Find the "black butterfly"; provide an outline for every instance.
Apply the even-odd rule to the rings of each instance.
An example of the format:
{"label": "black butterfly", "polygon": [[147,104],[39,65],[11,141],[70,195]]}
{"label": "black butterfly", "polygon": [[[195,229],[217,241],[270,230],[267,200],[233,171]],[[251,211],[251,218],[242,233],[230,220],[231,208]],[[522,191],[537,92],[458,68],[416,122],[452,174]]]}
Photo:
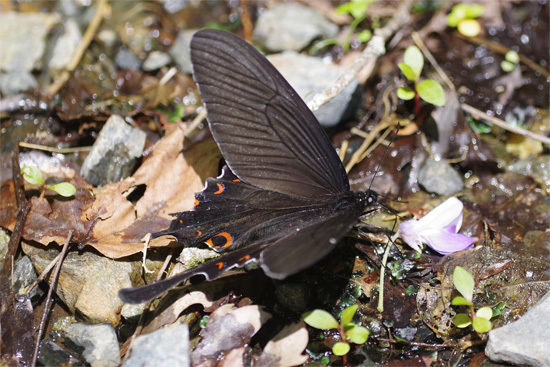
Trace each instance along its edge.
{"label": "black butterfly", "polygon": [[207,179],[205,190],[196,194],[195,208],[190,211],[178,213],[168,229],[154,234],[153,236],[171,235],[184,245],[205,242],[223,255],[169,278],[149,285],[121,290],[118,295],[125,303],[140,303],[154,298],[191,276],[202,274],[211,281],[229,269],[257,261],[268,276],[277,279],[282,279],[314,264],[330,252],[344,235],[354,226],[365,209],[378,201],[375,191],[351,192],[345,169],[325,133],[311,111],[271,63],[252,46],[233,34],[211,29],[197,32],[191,40],[191,58],[194,69],[194,76],[207,111],[207,117],[211,131],[227,163],[220,177]]}

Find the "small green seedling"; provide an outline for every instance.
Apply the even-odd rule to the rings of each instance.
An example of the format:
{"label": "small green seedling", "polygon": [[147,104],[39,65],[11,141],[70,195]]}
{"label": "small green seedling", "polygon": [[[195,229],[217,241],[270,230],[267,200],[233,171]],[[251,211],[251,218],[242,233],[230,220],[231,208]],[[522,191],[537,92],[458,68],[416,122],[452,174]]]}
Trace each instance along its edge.
{"label": "small green seedling", "polygon": [[37,167],[29,166],[25,166],[21,169],[21,173],[26,181],[32,184],[38,185],[42,187],[42,191],[41,195],[43,195],[45,191],[44,189],[50,189],[56,192],[60,195],[66,197],[70,197],[74,195],[76,191],[76,187],[71,184],[66,182],[62,182],[54,185],[48,185],[46,184],[40,171]]}
{"label": "small green seedling", "polygon": [[420,81],[420,77],[424,64],[424,59],[420,50],[415,46],[409,46],[404,53],[404,63],[400,63],[399,67],[407,79],[414,82],[414,89],[407,87],[402,87],[397,90],[397,96],[403,100],[408,100],[415,99],[415,107],[417,116],[420,116],[420,98],[426,102],[438,106],[443,106],[445,103],[445,97],[443,89],[441,85],[432,79],[427,79]]}
{"label": "small green seedling", "polygon": [[511,72],[515,69],[516,69],[519,64],[519,56],[517,52],[513,51],[508,51],[505,55],[505,60],[502,61],[500,65],[504,72]]}
{"label": "small green seedling", "polygon": [[315,328],[324,330],[337,329],[341,337],[342,341],[335,343],[332,349],[332,351],[335,355],[344,356],[349,352],[350,348],[349,342],[357,344],[361,344],[365,343],[369,335],[369,331],[363,327],[351,322],[358,308],[357,304],[348,307],[343,310],[339,324],[337,321],[331,314],[326,311],[318,309],[304,313],[302,316],[305,322],[309,325]]}
{"label": "small green seedling", "polygon": [[[342,4],[335,10],[338,14],[348,14],[352,16],[353,20],[349,27],[349,29],[344,41],[341,41],[335,38],[327,39],[319,42],[312,47],[310,53],[314,53],[323,48],[335,44],[340,44],[345,52],[349,50],[351,43],[351,38],[357,28],[367,17],[367,9],[370,4],[376,0],[352,0]],[[369,30],[364,30],[356,34],[357,39],[362,43],[368,42],[372,36],[372,32]]]}
{"label": "small green seedling", "polygon": [[493,316],[493,310],[489,307],[483,307],[475,311],[473,304],[473,295],[475,283],[473,278],[470,273],[460,266],[456,266],[453,275],[453,282],[456,288],[462,296],[454,297],[451,303],[456,306],[467,306],[469,309],[469,314],[463,313],[459,313],[455,315],[452,322],[456,326],[460,328],[464,328],[471,325],[476,332],[483,333],[490,331],[492,327],[490,320]]}
{"label": "small green seedling", "polygon": [[483,14],[485,9],[483,5],[477,4],[458,4],[453,7],[451,11],[446,17],[447,25],[451,27],[456,27],[459,32],[465,36],[470,37],[476,36],[480,33],[481,27],[479,23],[475,18],[477,18]]}

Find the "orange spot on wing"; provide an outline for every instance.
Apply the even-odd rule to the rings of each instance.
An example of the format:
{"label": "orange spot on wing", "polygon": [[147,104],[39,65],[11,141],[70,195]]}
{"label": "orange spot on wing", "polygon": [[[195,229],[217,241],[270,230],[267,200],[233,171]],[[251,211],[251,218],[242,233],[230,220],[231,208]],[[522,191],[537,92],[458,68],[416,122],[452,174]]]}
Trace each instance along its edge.
{"label": "orange spot on wing", "polygon": [[202,231],[198,230],[197,231],[197,238],[201,236],[202,235]]}
{"label": "orange spot on wing", "polygon": [[[225,248],[231,245],[233,241],[233,237],[227,232],[222,232],[205,241],[210,247],[215,248]],[[225,243],[222,245],[217,245],[219,246],[214,245],[213,240],[213,239],[217,237],[222,237],[225,239]]]}
{"label": "orange spot on wing", "polygon": [[231,181],[236,182],[240,182],[241,180],[237,178],[238,179],[234,179]]}
{"label": "orange spot on wing", "polygon": [[181,219],[180,219],[177,221],[181,224],[183,224],[183,220]]}
{"label": "orange spot on wing", "polygon": [[246,255],[244,256],[238,260],[239,262],[242,261],[246,261],[250,259],[250,256],[248,255]]}
{"label": "orange spot on wing", "polygon": [[195,198],[194,202],[194,206],[198,206],[200,204],[199,200]]}
{"label": "orange spot on wing", "polygon": [[212,194],[216,194],[215,195],[223,193],[224,189],[223,185],[221,183],[217,183],[218,190]]}
{"label": "orange spot on wing", "polygon": [[219,270],[220,270],[224,267],[224,263],[223,262],[219,262],[215,264],[217,265]]}

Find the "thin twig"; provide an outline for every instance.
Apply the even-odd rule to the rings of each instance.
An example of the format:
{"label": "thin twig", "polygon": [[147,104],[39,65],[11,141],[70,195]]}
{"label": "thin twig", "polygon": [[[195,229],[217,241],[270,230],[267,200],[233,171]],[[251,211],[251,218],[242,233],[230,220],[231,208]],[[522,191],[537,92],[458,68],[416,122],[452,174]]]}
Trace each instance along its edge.
{"label": "thin twig", "polygon": [[70,73],[74,71],[78,65],[85,51],[88,47],[99,27],[104,16],[107,12],[107,0],[99,0],[98,2],[96,11],[93,18],[87,28],[81,42],[77,47],[69,64],[56,81],[47,88],[47,93],[51,96],[56,94],[70,77]]}
{"label": "thin twig", "polygon": [[69,247],[70,241],[73,234],[73,230],[70,230],[68,234],[64,245],[60,254],[60,257],[53,274],[47,296],[45,303],[44,311],[40,322],[32,363],[32,367],[36,366],[40,344],[44,330],[46,322],[47,317],[49,313],[49,309],[52,301],[52,297],[53,291],[57,283],[63,261]]}
{"label": "thin twig", "polygon": [[508,124],[504,121],[493,116],[491,116],[471,106],[466,104],[462,104],[461,106],[463,110],[471,114],[473,118],[479,119],[483,119],[503,129],[511,132],[517,134],[539,141],[545,144],[550,145],[550,138],[536,134],[528,130],[522,129],[512,125]]}
{"label": "thin twig", "polygon": [[194,130],[202,123],[206,116],[206,109],[202,109],[193,120],[186,128],[184,132],[184,137],[189,137]]}
{"label": "thin twig", "polygon": [[56,264],[61,256],[61,254],[58,254],[46,267],[32,284],[28,287],[27,288],[25,292],[26,295],[29,295],[30,293],[47,275]]}
{"label": "thin twig", "polygon": [[90,146],[77,147],[69,148],[59,148],[42,145],[30,143],[23,142],[19,142],[19,146],[25,148],[38,150],[50,152],[52,153],[67,154],[90,151],[93,148]]}
{"label": "thin twig", "polygon": [[456,89],[454,85],[440,66],[424,43],[421,38],[417,32],[412,32],[411,37],[416,44],[422,51],[422,52],[426,58],[437,72],[441,79],[443,79],[451,91],[456,95]]}
{"label": "thin twig", "polygon": [[401,4],[391,21],[384,27],[375,30],[373,36],[359,58],[354,62],[353,66],[346,71],[332,86],[324,91],[317,94],[309,101],[308,106],[312,111],[316,111],[346,88],[354,79],[356,74],[362,70],[372,60],[384,55],[386,51],[385,44],[389,37],[410,20],[409,10],[412,3],[412,0],[404,0]]}

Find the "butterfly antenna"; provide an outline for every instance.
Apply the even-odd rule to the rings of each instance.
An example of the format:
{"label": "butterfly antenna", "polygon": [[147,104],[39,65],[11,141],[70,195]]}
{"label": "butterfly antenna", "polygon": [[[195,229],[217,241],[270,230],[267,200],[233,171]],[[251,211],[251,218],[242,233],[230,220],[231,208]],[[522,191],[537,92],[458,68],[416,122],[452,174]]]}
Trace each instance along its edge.
{"label": "butterfly antenna", "polygon": [[386,148],[381,159],[378,163],[374,173],[373,177],[369,186],[369,190],[370,190],[373,184],[374,180],[377,176],[378,172],[380,171],[381,165],[381,164],[385,158],[388,152],[390,147],[395,140],[399,131],[401,127],[399,122],[398,122],[395,133],[391,139],[390,142]]}

